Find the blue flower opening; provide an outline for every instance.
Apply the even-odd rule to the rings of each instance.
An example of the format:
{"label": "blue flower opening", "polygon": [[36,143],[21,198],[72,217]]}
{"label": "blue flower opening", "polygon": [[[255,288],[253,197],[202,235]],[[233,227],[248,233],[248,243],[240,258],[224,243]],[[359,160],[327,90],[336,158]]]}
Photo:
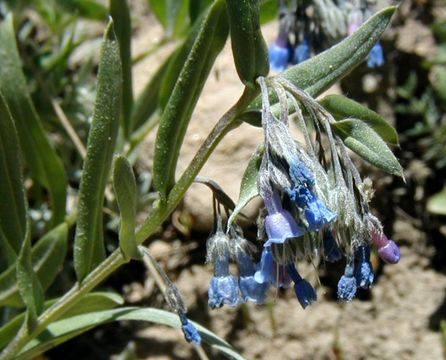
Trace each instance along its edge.
{"label": "blue flower opening", "polygon": [[379,67],[383,65],[384,63],[384,55],[382,46],[379,42],[373,46],[367,59],[367,63],[368,67],[373,68]]}
{"label": "blue flower opening", "polygon": [[261,283],[255,282],[254,275],[250,276],[240,276],[239,285],[242,299],[245,303],[249,301],[258,304],[264,304],[266,300],[268,288],[269,288],[269,282]]}
{"label": "blue flower opening", "polygon": [[268,239],[268,243],[284,244],[287,239],[299,237],[305,235],[305,230],[298,226],[295,220],[291,214],[286,210],[282,209],[276,213],[272,214],[266,216],[265,221],[265,230],[267,234]]}
{"label": "blue flower opening", "polygon": [[187,318],[184,314],[179,316],[181,317],[180,318],[182,325],[181,329],[187,342],[192,343],[199,345],[201,344],[201,337],[197,329]]}
{"label": "blue flower opening", "polygon": [[289,286],[291,279],[288,273],[282,265],[278,265],[274,259],[270,245],[266,244],[263,249],[259,266],[258,267],[259,269],[255,272],[254,276],[254,280],[260,284],[269,283],[276,287],[280,287],[285,288]]}
{"label": "blue flower opening", "polygon": [[285,70],[292,55],[290,47],[281,45],[276,42],[270,46],[268,51],[269,55],[270,65],[271,69],[277,72],[281,72]]}
{"label": "blue flower opening", "polygon": [[245,302],[249,301],[258,304],[262,304],[266,302],[267,291],[269,287],[269,282],[260,283],[256,282],[254,278],[255,271],[255,267],[253,262],[250,256],[246,253],[240,253],[237,258],[240,273],[239,284],[242,300]]}
{"label": "blue flower opening", "polygon": [[305,36],[304,39],[301,44],[300,44],[296,47],[294,51],[293,62],[294,64],[298,64],[310,58],[311,56],[311,44],[309,36]]}
{"label": "blue flower opening", "polygon": [[317,295],[314,289],[309,282],[302,278],[298,272],[294,264],[289,264],[285,267],[287,271],[294,283],[294,289],[298,300],[301,305],[304,309],[313,302],[317,300]]}
{"label": "blue flower opening", "polygon": [[213,309],[221,307],[224,305],[235,307],[240,303],[239,289],[238,285],[238,281],[236,277],[231,275],[220,277],[214,276],[211,281],[208,291],[208,303],[209,307]]}
{"label": "blue flower opening", "polygon": [[345,269],[344,274],[340,279],[338,283],[337,294],[339,299],[347,301],[351,301],[355,297],[357,288],[357,283],[353,273],[353,268],[352,264],[347,264]]}
{"label": "blue flower opening", "polygon": [[232,307],[237,306],[240,302],[238,282],[237,278],[229,274],[229,254],[224,254],[227,256],[218,256],[215,261],[214,268],[214,276],[211,281],[208,291],[208,304],[212,309],[220,307],[226,304]]}

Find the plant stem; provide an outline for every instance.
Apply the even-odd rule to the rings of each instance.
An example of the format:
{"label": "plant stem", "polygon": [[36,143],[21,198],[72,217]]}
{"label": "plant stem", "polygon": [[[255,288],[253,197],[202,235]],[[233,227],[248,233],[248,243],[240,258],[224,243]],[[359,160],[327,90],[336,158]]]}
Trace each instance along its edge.
{"label": "plant stem", "polygon": [[[246,87],[240,99],[217,123],[198,151],[188,167],[173,188],[166,201],[158,205],[151,216],[141,225],[136,234],[136,242],[141,245],[167,218],[175,209],[214,149],[226,134],[235,127],[237,118],[246,108],[258,93],[258,89]],[[77,283],[61,298],[57,302],[38,317],[36,327],[29,331],[25,321],[14,339],[3,351],[0,355],[0,360],[6,360],[13,359],[28,342],[39,335],[50,324],[55,321],[80,300],[84,295],[88,293],[126,262],[119,248],[117,249],[87,276],[81,284]]]}

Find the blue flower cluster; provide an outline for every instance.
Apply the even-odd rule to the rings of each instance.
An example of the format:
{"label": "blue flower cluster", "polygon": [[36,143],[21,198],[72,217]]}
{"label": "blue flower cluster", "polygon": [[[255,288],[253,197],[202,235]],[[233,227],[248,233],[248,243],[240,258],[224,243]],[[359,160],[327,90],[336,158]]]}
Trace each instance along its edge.
{"label": "blue flower cluster", "polygon": [[[332,46],[343,38],[354,33],[373,12],[372,2],[340,0],[332,2],[294,2],[292,6],[283,1],[280,6],[279,17],[279,34],[276,40],[269,48],[270,66],[273,71],[280,72],[284,70],[290,65],[298,64],[310,58],[313,53],[317,54]],[[378,43],[372,48],[367,61],[367,65],[372,68],[381,67],[384,63],[383,47]]]}
{"label": "blue flower cluster", "polygon": [[[264,203],[264,209],[260,212],[258,238],[263,244],[259,262],[254,262],[252,244],[245,239],[239,226],[234,223],[228,223],[224,232],[220,213],[218,213],[216,231],[207,241],[207,262],[214,264],[214,275],[211,280],[208,293],[210,308],[216,308],[226,305],[233,307],[245,302],[264,303],[270,286],[287,289],[292,283],[298,301],[304,309],[316,300],[318,295],[312,285],[299,274],[297,263],[303,259],[321,259],[328,262],[345,261],[345,272],[339,279],[337,293],[339,299],[350,302],[356,295],[358,288],[367,289],[374,283],[374,271],[370,260],[372,243],[376,247],[378,255],[387,263],[397,263],[401,255],[395,243],[384,235],[379,220],[370,213],[368,206],[369,196],[368,181],[363,182],[344,148],[338,149],[344,144],[335,141],[327,118],[331,115],[309,96],[281,78],[269,80],[279,100],[280,115],[274,112],[269,101],[270,93],[264,78],[259,78],[262,95],[262,126],[265,135],[262,160],[258,171],[257,184],[258,192]],[[312,116],[317,129],[325,129],[329,146],[327,151],[322,141],[314,145],[308,133],[304,134],[306,147],[294,140],[288,126],[288,106],[290,95],[301,101]],[[237,265],[238,273],[231,273],[230,262]],[[301,128],[305,132],[307,127],[302,124]],[[331,161],[324,160],[324,156],[329,157]]]}

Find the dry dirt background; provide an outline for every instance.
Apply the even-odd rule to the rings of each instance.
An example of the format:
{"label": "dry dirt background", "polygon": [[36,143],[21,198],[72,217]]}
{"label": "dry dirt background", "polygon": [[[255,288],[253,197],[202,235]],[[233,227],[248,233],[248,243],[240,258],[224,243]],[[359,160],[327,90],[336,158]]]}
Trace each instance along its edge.
{"label": "dry dirt background", "polygon": [[[342,303],[336,300],[335,292],[336,282],[342,272],[342,267],[321,264],[319,272],[321,284],[317,285],[318,301],[303,311],[291,290],[270,293],[270,305],[264,306],[248,305],[238,309],[225,308],[211,311],[207,306],[207,288],[212,274],[210,267],[204,265],[204,243],[210,231],[211,211],[211,193],[200,185],[194,185],[187,194],[182,212],[190,217],[194,229],[188,241],[174,226],[168,226],[158,240],[150,245],[182,293],[188,306],[190,318],[202,324],[227,340],[248,359],[264,359],[427,360],[444,359],[439,322],[446,314],[446,277],[442,267],[433,268],[436,239],[422,231],[421,221],[407,214],[412,212],[398,203],[398,199],[411,195],[402,183],[382,174],[371,172],[378,186],[376,208],[391,235],[401,246],[402,258],[399,264],[385,267],[374,258],[377,271],[377,280],[371,291],[360,292],[359,298],[349,303]],[[226,46],[214,67],[195,111],[182,151],[179,169],[183,170],[219,117],[236,101],[243,90],[234,68],[230,46]],[[238,196],[239,183],[248,158],[262,139],[262,131],[248,125],[244,125],[231,133],[218,147],[200,174],[215,179],[235,201]],[[160,326],[143,324],[135,329],[134,324],[124,324],[126,331],[118,342],[123,342],[123,338],[133,342],[136,356],[141,359],[196,359],[194,349],[183,341],[181,331]],[[423,25],[414,19],[408,19],[399,30],[390,30],[388,36],[395,38],[400,50],[425,54],[433,49],[433,41]],[[129,303],[165,306],[150,278],[143,282],[134,282],[124,288]],[[148,13],[135,35],[133,47],[136,54],[161,38],[161,30]],[[135,92],[139,92],[160,62],[172,50],[170,45],[134,67]],[[140,169],[150,170],[154,135],[148,137],[141,150]],[[407,181],[414,186],[422,184],[416,158],[407,165]],[[382,76],[377,72],[369,76],[361,86],[378,86]],[[277,24],[270,24],[264,27],[265,36],[270,43],[275,36]],[[309,264],[303,271],[313,284],[319,284],[316,273]],[[205,347],[211,360],[221,357]],[[400,11],[408,16],[409,8],[403,4]],[[114,359],[123,358],[115,354]],[[143,6],[141,12],[148,12]],[[385,103],[381,108],[386,112]],[[339,87],[331,90],[339,92]]]}

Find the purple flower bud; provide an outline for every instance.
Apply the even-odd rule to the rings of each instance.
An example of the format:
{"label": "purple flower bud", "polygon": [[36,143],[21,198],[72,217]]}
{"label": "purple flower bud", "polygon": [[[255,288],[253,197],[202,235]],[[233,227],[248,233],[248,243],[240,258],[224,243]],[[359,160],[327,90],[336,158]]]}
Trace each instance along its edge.
{"label": "purple flower bud", "polygon": [[378,248],[378,253],[381,259],[385,262],[391,264],[395,264],[399,262],[400,258],[400,250],[399,248],[393,240],[389,240],[387,244],[385,246]]}
{"label": "purple flower bud", "polygon": [[385,234],[377,231],[372,231],[372,240],[378,249],[378,253],[381,259],[385,262],[391,264],[395,264],[399,262],[400,258],[400,252],[399,248],[393,240],[389,240]]}
{"label": "purple flower bud", "polygon": [[380,231],[373,230],[372,233],[372,240],[376,247],[379,248],[380,248],[388,244],[389,243],[389,239],[387,237],[383,232],[378,232]]}

